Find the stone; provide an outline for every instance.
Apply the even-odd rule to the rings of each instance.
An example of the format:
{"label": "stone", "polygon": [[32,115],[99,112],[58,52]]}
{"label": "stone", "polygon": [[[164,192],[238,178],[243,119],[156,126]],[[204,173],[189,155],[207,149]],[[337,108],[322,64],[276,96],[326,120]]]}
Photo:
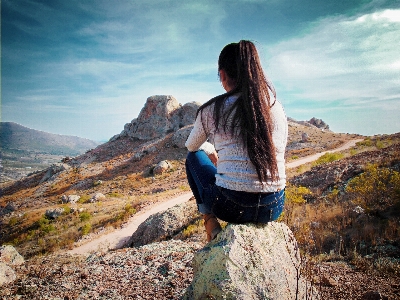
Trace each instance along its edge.
{"label": "stone", "polygon": [[134,119],[129,123],[125,124],[124,129],[120,134],[112,137],[109,141],[115,141],[122,137],[130,137],[134,139],[145,140],[151,140],[165,136],[170,133],[175,132],[181,128],[194,123],[197,111],[201,104],[193,101],[182,106],[172,95],[156,95],[147,98],[145,105],[139,114],[138,118]]}
{"label": "stone", "polygon": [[188,125],[192,125],[194,123],[198,109],[201,105],[199,102],[190,102],[183,105],[181,111],[182,111],[181,114],[180,126],[178,127],[184,127]]}
{"label": "stone", "polygon": [[302,139],[301,139],[303,143],[308,142],[308,134],[306,133],[302,133]]}
{"label": "stone", "polygon": [[55,175],[63,171],[67,170],[71,168],[70,166],[64,163],[60,164],[54,164],[49,167],[40,181],[40,183],[42,183],[51,179]]}
{"label": "stone", "polygon": [[1,209],[0,207],[0,215],[5,215],[13,212],[17,210],[17,207],[15,203],[13,202],[8,202],[6,206],[3,208]]}
{"label": "stone", "polygon": [[182,128],[175,132],[172,138],[173,147],[174,146],[178,148],[185,148],[185,143],[191,132],[193,128],[193,125],[189,125]]}
{"label": "stone", "polygon": [[388,297],[383,295],[378,291],[369,291],[365,293],[364,293],[361,299],[364,300],[387,300],[388,298]]}
{"label": "stone", "polygon": [[175,206],[163,212],[157,213],[152,215],[144,221],[132,235],[126,244],[126,247],[137,247],[155,242],[161,241],[176,234],[189,225],[198,213],[195,201],[190,201]]}
{"label": "stone", "polygon": [[52,209],[46,210],[45,215],[47,218],[51,219],[55,219],[57,218],[65,212],[64,208],[54,208],[56,209]]}
{"label": "stone", "polygon": [[10,283],[16,280],[16,275],[13,269],[6,264],[2,262],[0,262],[0,286]]}
{"label": "stone", "polygon": [[318,293],[300,273],[300,266],[301,262],[299,249],[293,234],[284,223],[272,222],[265,225],[248,224],[240,225],[229,224],[216,238],[195,254],[193,261],[193,268],[194,276],[192,282],[185,292],[184,299],[307,299],[319,299]]}
{"label": "stone", "polygon": [[97,202],[101,200],[106,198],[107,197],[103,194],[101,193],[97,193],[91,197],[89,201],[91,203]]}
{"label": "stone", "polygon": [[67,204],[65,203],[75,204],[80,198],[80,196],[78,195],[64,195],[61,197],[62,203]]}
{"label": "stone", "polygon": [[24,264],[25,262],[24,258],[19,254],[13,246],[9,245],[4,245],[0,247],[0,262],[4,263],[11,266],[16,266]]}
{"label": "stone", "polygon": [[172,168],[172,165],[166,160],[159,162],[153,169],[153,174],[155,175],[159,175],[163,173]]}

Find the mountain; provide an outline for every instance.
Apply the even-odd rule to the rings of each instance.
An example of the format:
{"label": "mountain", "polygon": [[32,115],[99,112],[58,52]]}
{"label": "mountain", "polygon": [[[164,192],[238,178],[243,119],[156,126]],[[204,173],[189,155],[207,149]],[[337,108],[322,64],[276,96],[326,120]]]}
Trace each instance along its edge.
{"label": "mountain", "polygon": [[1,150],[19,150],[56,155],[69,155],[73,156],[81,154],[90,149],[95,147],[99,144],[88,139],[72,136],[53,134],[28,128],[16,123],[10,122],[0,122],[0,140]]}
{"label": "mountain", "polygon": [[[18,294],[33,299],[56,297],[72,298],[93,297],[128,299],[133,295],[157,299],[177,299],[182,290],[188,286],[193,276],[192,256],[205,242],[203,226],[197,215],[190,215],[192,222],[188,227],[182,226],[182,217],[175,222],[169,213],[157,219],[170,221],[154,223],[148,226],[158,232],[161,226],[178,227],[183,230],[173,236],[163,234],[163,240],[137,248],[94,253],[86,258],[63,253],[103,234],[123,227],[133,214],[141,214],[155,205],[189,191],[185,170],[185,159],[187,152],[183,144],[194,120],[195,104],[180,105],[171,97],[150,98],[137,118],[126,124],[122,132],[96,148],[41,171],[32,172],[19,180],[0,184],[0,244],[11,244],[26,258],[30,258],[24,267],[17,268],[18,280],[0,289],[0,298]],[[400,249],[399,231],[400,201],[400,134],[369,137],[332,132],[323,121],[314,118],[309,121],[289,120],[289,134],[286,158],[288,162],[319,152],[327,152],[351,140],[364,138],[354,148],[336,153],[326,153],[315,162],[287,170],[287,195],[282,222],[286,223],[294,233],[304,260],[299,269],[310,276],[321,294],[321,299],[397,299],[400,288],[398,281]],[[166,160],[167,170],[159,175],[154,170]],[[59,212],[59,216],[54,219],[48,215]],[[253,248],[246,248],[248,254]],[[61,289],[60,282],[66,283]]]}

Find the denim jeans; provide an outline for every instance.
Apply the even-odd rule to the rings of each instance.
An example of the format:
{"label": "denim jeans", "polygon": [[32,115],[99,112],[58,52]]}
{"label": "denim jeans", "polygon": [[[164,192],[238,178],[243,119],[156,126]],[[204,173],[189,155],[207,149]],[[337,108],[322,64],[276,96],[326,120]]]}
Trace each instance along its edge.
{"label": "denim jeans", "polygon": [[234,223],[265,223],[276,220],[283,211],[285,198],[285,191],[283,190],[277,192],[267,193],[254,193],[232,190],[220,187],[215,184],[216,168],[203,150],[196,152],[189,152],[186,161],[186,170],[188,181],[196,200],[200,213],[206,214],[212,213],[218,218],[227,222]]}

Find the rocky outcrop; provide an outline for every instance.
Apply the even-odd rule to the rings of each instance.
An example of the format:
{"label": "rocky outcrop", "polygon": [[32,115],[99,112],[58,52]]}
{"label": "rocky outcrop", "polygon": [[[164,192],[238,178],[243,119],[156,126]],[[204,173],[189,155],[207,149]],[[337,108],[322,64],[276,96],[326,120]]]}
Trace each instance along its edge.
{"label": "rocky outcrop", "polygon": [[46,210],[45,215],[47,218],[51,219],[55,219],[62,215],[64,212],[65,211],[64,208],[60,207],[59,208],[51,209]]}
{"label": "rocky outcrop", "polygon": [[161,241],[178,233],[192,222],[198,213],[195,201],[187,201],[189,202],[177,205],[163,212],[157,213],[151,216],[143,222],[133,234],[126,244],[126,247],[137,247],[151,243]]}
{"label": "rocky outcrop", "polygon": [[119,135],[112,137],[111,141],[115,140],[121,137],[127,136],[141,140],[150,140],[162,137],[169,133],[174,132],[183,127],[194,123],[197,110],[200,104],[195,102],[187,103],[182,106],[173,96],[167,95],[157,95],[148,98],[137,119],[132,120],[131,123],[126,124],[123,131]]}
{"label": "rocky outcrop", "polygon": [[153,174],[155,175],[159,175],[163,173],[172,168],[172,167],[171,163],[165,160],[164,160],[160,162],[153,168]]}
{"label": "rocky outcrop", "polygon": [[329,125],[325,123],[322,119],[319,119],[314,117],[312,118],[308,121],[308,122],[313,125],[317,127],[318,128],[326,130],[329,130]]}
{"label": "rocky outcrop", "polygon": [[310,284],[300,275],[300,255],[294,235],[284,223],[272,222],[265,225],[259,226],[254,224],[238,225],[230,224],[210,243],[195,254],[193,265],[194,278],[187,290],[184,299],[315,299],[319,298],[314,289],[310,288]]}
{"label": "rocky outcrop", "polygon": [[54,176],[59,173],[63,171],[67,170],[71,168],[69,165],[63,163],[61,164],[54,164],[48,168],[46,172],[42,178],[39,183],[42,183],[51,179],[54,179]]}
{"label": "rocky outcrop", "polygon": [[67,203],[74,204],[81,198],[79,195],[63,195],[61,198],[62,203],[67,204]]}
{"label": "rocky outcrop", "polygon": [[175,132],[172,138],[172,143],[174,147],[181,148],[185,148],[185,143],[190,133],[193,128],[193,125],[189,125],[182,128]]}
{"label": "rocky outcrop", "polygon": [[24,259],[15,249],[15,248],[9,245],[5,245],[0,247],[0,286],[9,283],[13,282],[17,278],[15,272],[12,267],[14,266],[18,266],[25,263]]}

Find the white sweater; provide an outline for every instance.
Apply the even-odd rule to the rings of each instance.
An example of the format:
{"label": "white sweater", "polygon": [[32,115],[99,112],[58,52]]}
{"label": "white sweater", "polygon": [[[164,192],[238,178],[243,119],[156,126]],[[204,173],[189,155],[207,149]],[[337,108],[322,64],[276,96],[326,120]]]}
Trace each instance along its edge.
{"label": "white sweater", "polygon": [[[264,182],[260,182],[255,168],[250,159],[244,146],[241,141],[222,130],[216,131],[215,124],[213,118],[214,103],[208,106],[202,111],[202,119],[200,113],[197,117],[193,128],[185,144],[189,151],[194,151],[203,150],[208,154],[212,153],[214,149],[206,140],[213,144],[218,154],[216,181],[216,185],[233,190],[251,192],[274,192],[284,188],[286,183],[285,166],[285,160],[284,155],[287,141],[288,131],[287,118],[283,108],[280,102],[276,101],[271,110],[274,128],[272,136],[275,145],[279,176],[279,181],[275,182],[270,181]],[[239,95],[232,95],[226,102],[227,106],[231,105],[237,99]],[[270,102],[273,103],[273,98]]]}

